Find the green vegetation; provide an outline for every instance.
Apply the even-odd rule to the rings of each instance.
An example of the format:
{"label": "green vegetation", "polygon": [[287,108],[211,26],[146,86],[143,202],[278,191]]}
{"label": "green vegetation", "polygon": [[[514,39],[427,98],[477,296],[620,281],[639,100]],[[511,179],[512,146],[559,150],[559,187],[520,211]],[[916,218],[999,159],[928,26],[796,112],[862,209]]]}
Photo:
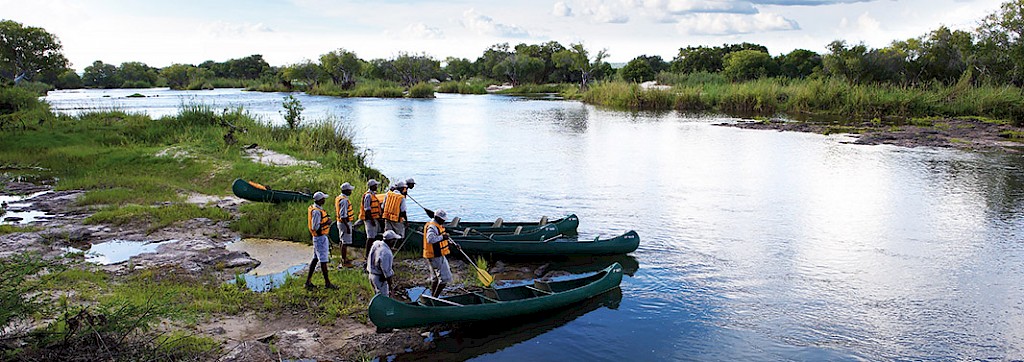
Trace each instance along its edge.
{"label": "green vegetation", "polygon": [[747,115],[753,114],[770,116],[780,113],[799,115],[811,114],[849,116],[865,119],[892,117],[904,118],[919,117],[959,117],[974,116],[1021,121],[1024,117],[1024,96],[1019,88],[1011,86],[965,86],[960,83],[948,86],[937,84],[919,87],[879,84],[858,84],[835,78],[788,79],[784,78],[766,78],[734,83],[706,73],[699,73],[691,77],[670,76],[658,77],[668,82],[679,82],[669,90],[643,89],[634,83],[618,82],[602,82],[583,94],[583,99],[587,102],[622,109],[649,110],[670,110],[729,113]]}
{"label": "green vegetation", "polygon": [[120,207],[112,206],[99,211],[85,219],[85,224],[105,224],[122,225],[134,223],[146,224],[150,232],[163,228],[177,221],[198,218],[206,218],[221,221],[231,219],[231,215],[223,209],[211,207],[200,207],[189,204],[174,204],[166,206],[125,205]]}
{"label": "green vegetation", "polygon": [[486,94],[487,81],[478,81],[468,80],[466,81],[448,81],[440,83],[437,88],[436,91],[440,93],[473,94]]}
{"label": "green vegetation", "polygon": [[410,98],[434,98],[434,87],[428,83],[424,82],[416,84],[409,88],[408,95],[406,95]]}
{"label": "green vegetation", "polygon": [[290,94],[285,96],[282,105],[284,109],[282,114],[289,128],[294,130],[302,122],[302,116],[301,114],[304,109],[300,101]]}

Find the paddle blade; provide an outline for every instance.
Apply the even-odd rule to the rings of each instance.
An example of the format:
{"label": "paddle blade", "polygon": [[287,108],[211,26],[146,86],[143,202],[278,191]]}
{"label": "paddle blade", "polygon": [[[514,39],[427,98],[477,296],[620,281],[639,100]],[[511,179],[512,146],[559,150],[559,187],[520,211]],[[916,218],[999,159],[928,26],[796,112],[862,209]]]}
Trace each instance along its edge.
{"label": "paddle blade", "polygon": [[432,210],[424,208],[424,210],[428,217],[432,219],[433,217],[434,219],[434,212]]}
{"label": "paddle blade", "polygon": [[492,285],[495,279],[486,271],[480,268],[476,268],[478,280],[486,287],[488,287]]}

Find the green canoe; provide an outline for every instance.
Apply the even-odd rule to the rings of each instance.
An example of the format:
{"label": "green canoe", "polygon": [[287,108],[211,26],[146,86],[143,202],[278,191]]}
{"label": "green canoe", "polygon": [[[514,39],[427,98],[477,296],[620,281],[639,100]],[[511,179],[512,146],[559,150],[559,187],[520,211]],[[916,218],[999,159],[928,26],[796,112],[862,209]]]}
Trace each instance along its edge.
{"label": "green canoe", "polygon": [[522,256],[561,256],[584,255],[608,255],[625,254],[635,251],[639,245],[640,239],[636,231],[629,231],[622,235],[607,239],[582,239],[575,237],[561,237],[552,239],[532,240],[501,240],[499,234],[490,239],[479,237],[452,237],[466,253],[477,254],[492,254]]}
{"label": "green canoe", "polygon": [[[562,218],[548,221],[547,217],[543,217],[537,222],[504,222],[500,217],[493,222],[472,222],[462,221],[455,219],[444,226],[452,233],[465,232],[466,229],[471,229],[478,232],[486,234],[505,234],[530,232],[548,225],[554,225],[559,233],[566,236],[572,236],[577,235],[577,230],[579,223],[579,219],[574,213]],[[422,230],[425,222],[409,222],[410,226]]]}
{"label": "green canoe", "polygon": [[275,190],[270,189],[265,186],[249,181],[237,179],[232,183],[232,189],[234,194],[239,197],[250,201],[279,203],[282,202],[312,202],[312,195],[300,192]]}
{"label": "green canoe", "polygon": [[[449,233],[456,240],[479,238],[505,241],[532,240],[536,241],[549,240],[567,236],[576,235],[576,228],[579,222],[575,215],[571,215],[544,224],[534,223],[528,227],[522,225],[494,227],[488,222],[483,228],[491,232],[484,232],[472,227],[458,228],[462,225],[480,225],[486,223],[458,223],[455,228],[449,229]],[[421,249],[424,223],[420,222],[410,222],[406,230],[406,240],[405,245],[410,245],[413,251]],[[355,231],[352,246],[361,247],[366,245],[365,229],[360,224],[354,227]],[[333,242],[339,242],[338,230],[335,223],[330,230],[329,239]]]}
{"label": "green canoe", "polygon": [[428,325],[436,323],[483,321],[500,319],[531,314],[563,307],[591,298],[618,287],[622,278],[622,267],[616,263],[593,275],[576,279],[549,282],[535,281],[531,284],[505,288],[488,289],[482,292],[475,292],[438,298],[423,295],[415,302],[404,303],[382,295],[376,295],[371,301],[368,312],[370,320],[377,326],[383,328],[405,328]]}

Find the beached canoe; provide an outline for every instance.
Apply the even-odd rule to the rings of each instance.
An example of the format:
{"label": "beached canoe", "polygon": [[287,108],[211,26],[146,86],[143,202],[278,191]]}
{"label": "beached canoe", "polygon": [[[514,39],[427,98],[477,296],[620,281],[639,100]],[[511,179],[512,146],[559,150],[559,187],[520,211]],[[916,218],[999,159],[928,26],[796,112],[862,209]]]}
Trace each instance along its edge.
{"label": "beached canoe", "polygon": [[383,328],[405,328],[429,325],[436,323],[465,322],[495,320],[531,314],[564,307],[596,296],[618,287],[622,278],[622,267],[616,263],[593,275],[575,279],[556,281],[535,281],[531,284],[505,288],[488,289],[484,291],[436,298],[424,294],[415,302],[401,302],[382,295],[376,295],[371,301],[368,312],[370,320],[377,326]]}
{"label": "beached canoe", "polygon": [[517,256],[533,256],[542,257],[582,255],[608,255],[625,254],[635,251],[639,245],[640,239],[636,231],[629,231],[624,234],[616,237],[605,239],[584,239],[576,237],[560,237],[551,239],[531,240],[500,240],[504,236],[496,235],[489,239],[478,236],[474,237],[452,237],[466,253],[475,254],[489,254]]}
{"label": "beached canoe", "polygon": [[[577,235],[577,229],[579,225],[579,219],[575,214],[571,214],[563,218],[550,220],[546,216],[535,222],[504,222],[500,217],[492,222],[488,221],[482,222],[462,221],[456,218],[444,226],[452,233],[464,232],[467,228],[475,231],[486,234],[504,234],[530,232],[536,229],[544,227],[548,225],[554,225],[559,233],[566,236],[572,236]],[[424,222],[409,222],[410,226],[420,229],[424,227]]]}
{"label": "beached canoe", "polygon": [[[491,222],[455,223],[450,223],[446,225],[450,235],[456,240],[475,237],[507,241],[516,240],[532,240],[539,241],[575,235],[579,220],[574,214],[566,217],[542,224],[536,223],[525,224],[515,223],[504,226],[494,226]],[[406,233],[408,241],[404,244],[411,245],[416,251],[421,247],[424,222],[409,222]],[[360,247],[365,246],[365,229],[357,222],[353,239],[353,246]],[[330,231],[329,237],[332,242],[339,243],[338,232],[335,224]],[[488,231],[481,231],[475,227],[468,227],[462,228],[458,226],[477,225],[485,225],[481,228]]]}
{"label": "beached canoe", "polygon": [[235,195],[239,197],[250,201],[279,203],[282,202],[312,202],[312,195],[305,193],[294,191],[273,190],[263,185],[250,181],[240,179],[236,179],[232,185],[232,190]]}

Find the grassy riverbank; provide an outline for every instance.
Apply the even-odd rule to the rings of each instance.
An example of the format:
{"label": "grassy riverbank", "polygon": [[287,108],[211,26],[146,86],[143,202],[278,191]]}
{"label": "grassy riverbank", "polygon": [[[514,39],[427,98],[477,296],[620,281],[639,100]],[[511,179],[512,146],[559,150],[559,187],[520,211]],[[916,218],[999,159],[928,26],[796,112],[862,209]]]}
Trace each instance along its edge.
{"label": "grassy riverbank", "polygon": [[[211,204],[188,202],[190,196],[229,196],[231,182],[238,177],[259,181],[275,188],[311,191],[322,190],[336,196],[341,182],[351,182],[360,194],[367,178],[382,178],[379,172],[366,166],[363,154],[353,145],[350,133],[330,120],[313,121],[294,129],[270,125],[239,109],[216,111],[205,105],[186,105],[177,115],[155,119],[144,115],[110,111],[71,116],[51,114],[46,104],[20,89],[0,88],[0,164],[6,170],[28,170],[34,177],[51,180],[55,190],[84,190],[72,207],[88,211],[83,223],[122,226],[150,233],[176,223],[197,218],[227,221],[242,235],[269,237],[308,243],[304,203],[278,205],[247,203],[240,207],[238,214]],[[65,359],[71,356],[91,356],[95,359],[141,359],[145,360],[214,359],[222,352],[218,343],[189,329],[211,316],[244,314],[297,315],[330,325],[349,315],[365,322],[365,307],[373,293],[364,275],[356,269],[331,270],[332,281],[343,289],[336,291],[305,291],[300,280],[291,280],[281,288],[267,293],[255,293],[237,285],[225,285],[216,270],[192,271],[168,269],[135,270],[129,266],[127,275],[115,275],[89,264],[35,254],[16,254],[1,259],[0,292],[3,302],[0,326],[18,325],[25,329],[0,332],[0,359]],[[246,158],[246,146],[253,144],[318,165],[270,166]],[[38,231],[36,227],[21,228],[2,226],[0,236]],[[319,271],[313,281],[323,286]],[[106,344],[108,349],[97,349],[97,344]]]}
{"label": "grassy riverbank", "polygon": [[906,87],[890,85],[858,85],[836,78],[812,79],[788,79],[766,78],[743,82],[731,82],[716,74],[694,74],[690,75],[675,75],[658,80],[664,84],[673,85],[670,89],[643,89],[638,84],[623,82],[608,82],[596,84],[584,93],[582,98],[585,102],[619,109],[638,110],[676,110],[686,112],[704,112],[762,116],[770,117],[782,114],[797,118],[819,115],[856,119],[891,118],[907,119],[915,117],[963,117],[976,116],[1013,121],[1019,125],[1024,119],[1024,95],[1020,88],[1009,86],[975,86],[966,81],[947,86],[938,84],[925,87]]}

